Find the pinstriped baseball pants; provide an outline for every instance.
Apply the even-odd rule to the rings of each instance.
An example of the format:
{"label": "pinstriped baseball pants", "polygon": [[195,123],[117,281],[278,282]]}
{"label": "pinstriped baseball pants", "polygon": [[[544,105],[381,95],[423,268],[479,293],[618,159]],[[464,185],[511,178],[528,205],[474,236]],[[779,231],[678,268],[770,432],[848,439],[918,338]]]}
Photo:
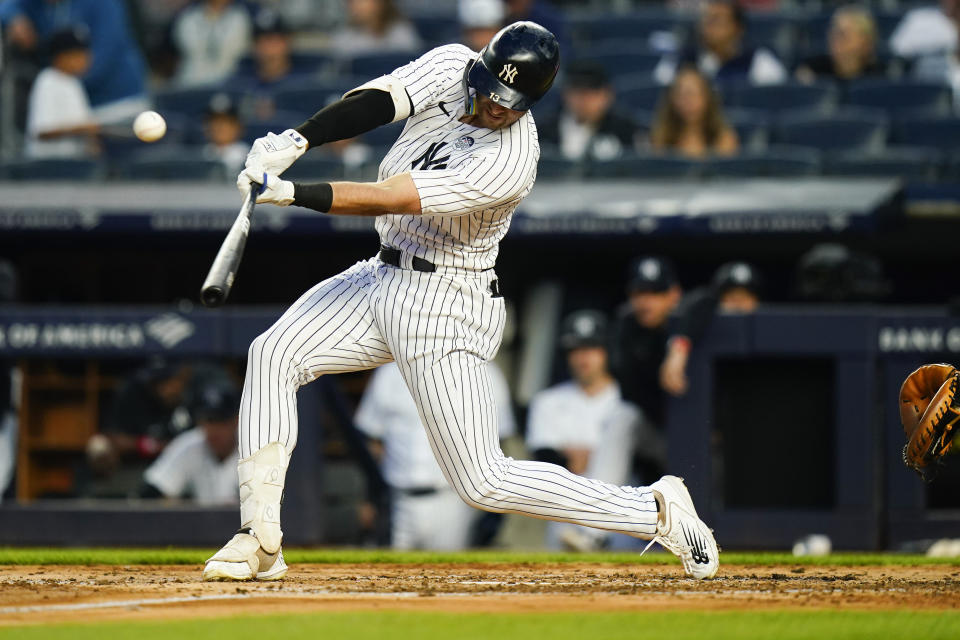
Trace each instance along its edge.
{"label": "pinstriped baseball pants", "polygon": [[657,506],[649,488],[621,487],[576,476],[558,465],[507,458],[500,449],[492,389],[484,365],[498,350],[504,323],[504,299],[490,295],[493,271],[470,275],[426,273],[392,267],[373,257],[315,286],[290,307],[271,328],[254,340],[250,348],[239,421],[240,457],[245,458],[269,443],[281,441],[290,455],[297,442],[296,390],[321,375],[372,368],[395,359],[417,406],[434,453],[448,482],[467,504],[489,511],[519,513],[538,518],[569,522],[649,538],[655,533]]}

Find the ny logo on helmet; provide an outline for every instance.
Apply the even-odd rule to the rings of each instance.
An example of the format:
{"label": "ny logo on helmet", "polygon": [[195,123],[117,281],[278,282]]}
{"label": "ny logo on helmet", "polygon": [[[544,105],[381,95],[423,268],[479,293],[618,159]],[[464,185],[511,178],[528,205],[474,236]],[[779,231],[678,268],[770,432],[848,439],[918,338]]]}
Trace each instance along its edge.
{"label": "ny logo on helmet", "polygon": [[508,83],[513,84],[517,74],[518,70],[512,64],[508,63],[502,67],[501,71],[497,77],[504,78]]}

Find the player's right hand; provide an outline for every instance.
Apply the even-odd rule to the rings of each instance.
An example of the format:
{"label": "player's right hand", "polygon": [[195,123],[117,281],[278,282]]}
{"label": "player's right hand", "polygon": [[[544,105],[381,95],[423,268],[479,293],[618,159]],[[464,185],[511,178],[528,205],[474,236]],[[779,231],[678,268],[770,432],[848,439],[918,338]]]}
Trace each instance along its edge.
{"label": "player's right hand", "polygon": [[307,141],[300,133],[293,129],[289,129],[280,134],[270,133],[255,140],[246,159],[245,166],[277,176],[281,174],[306,152],[308,146]]}

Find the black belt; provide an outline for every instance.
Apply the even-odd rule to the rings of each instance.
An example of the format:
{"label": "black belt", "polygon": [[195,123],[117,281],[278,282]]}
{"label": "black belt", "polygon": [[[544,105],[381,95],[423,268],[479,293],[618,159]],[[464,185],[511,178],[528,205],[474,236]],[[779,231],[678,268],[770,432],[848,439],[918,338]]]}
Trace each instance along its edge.
{"label": "black belt", "polygon": [[420,497],[437,494],[440,490],[438,488],[430,487],[416,487],[412,488],[395,488],[394,490],[401,495],[412,497]]}
{"label": "black belt", "polygon": [[[378,256],[383,263],[399,268],[401,264],[402,251],[392,247],[381,245]],[[428,260],[415,256],[411,259],[411,265],[414,271],[428,273],[432,273],[436,271],[436,265]],[[498,280],[495,279],[490,282],[490,290],[492,297],[501,297]]]}

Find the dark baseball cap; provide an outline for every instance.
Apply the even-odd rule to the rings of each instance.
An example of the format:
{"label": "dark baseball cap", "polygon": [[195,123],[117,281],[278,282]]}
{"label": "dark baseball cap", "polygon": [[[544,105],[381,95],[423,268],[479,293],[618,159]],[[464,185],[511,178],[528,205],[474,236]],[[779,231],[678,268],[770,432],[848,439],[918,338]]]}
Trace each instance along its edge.
{"label": "dark baseball cap", "polygon": [[52,57],[64,52],[78,50],[87,50],[90,46],[90,40],[89,31],[85,25],[76,25],[69,28],[62,29],[54,32],[48,39],[46,43],[47,52]]}
{"label": "dark baseball cap", "polygon": [[740,261],[726,263],[718,268],[714,275],[712,285],[719,294],[734,288],[744,288],[758,295],[761,285],[761,277],[757,270],[748,263]]}
{"label": "dark baseball cap", "polygon": [[679,283],[673,263],[666,258],[655,256],[646,256],[635,259],[630,266],[628,280],[628,290],[634,292],[653,292],[658,293],[666,291]]}
{"label": "dark baseball cap", "polygon": [[566,70],[564,85],[567,88],[578,89],[599,89],[607,87],[611,84],[609,76],[603,66],[596,62],[587,60],[570,62]]}
{"label": "dark baseball cap", "polygon": [[606,317],[603,313],[593,310],[581,310],[572,313],[563,320],[560,333],[560,345],[565,350],[570,350],[582,347],[597,346],[607,346],[607,322]]}
{"label": "dark baseball cap", "polygon": [[269,34],[277,34],[286,35],[291,33],[291,29],[279,12],[273,9],[267,8],[257,12],[254,21],[254,35],[257,36]]}
{"label": "dark baseball cap", "polygon": [[234,386],[221,381],[209,384],[201,389],[197,395],[193,409],[194,418],[198,421],[225,421],[236,417],[239,411],[240,395]]}

